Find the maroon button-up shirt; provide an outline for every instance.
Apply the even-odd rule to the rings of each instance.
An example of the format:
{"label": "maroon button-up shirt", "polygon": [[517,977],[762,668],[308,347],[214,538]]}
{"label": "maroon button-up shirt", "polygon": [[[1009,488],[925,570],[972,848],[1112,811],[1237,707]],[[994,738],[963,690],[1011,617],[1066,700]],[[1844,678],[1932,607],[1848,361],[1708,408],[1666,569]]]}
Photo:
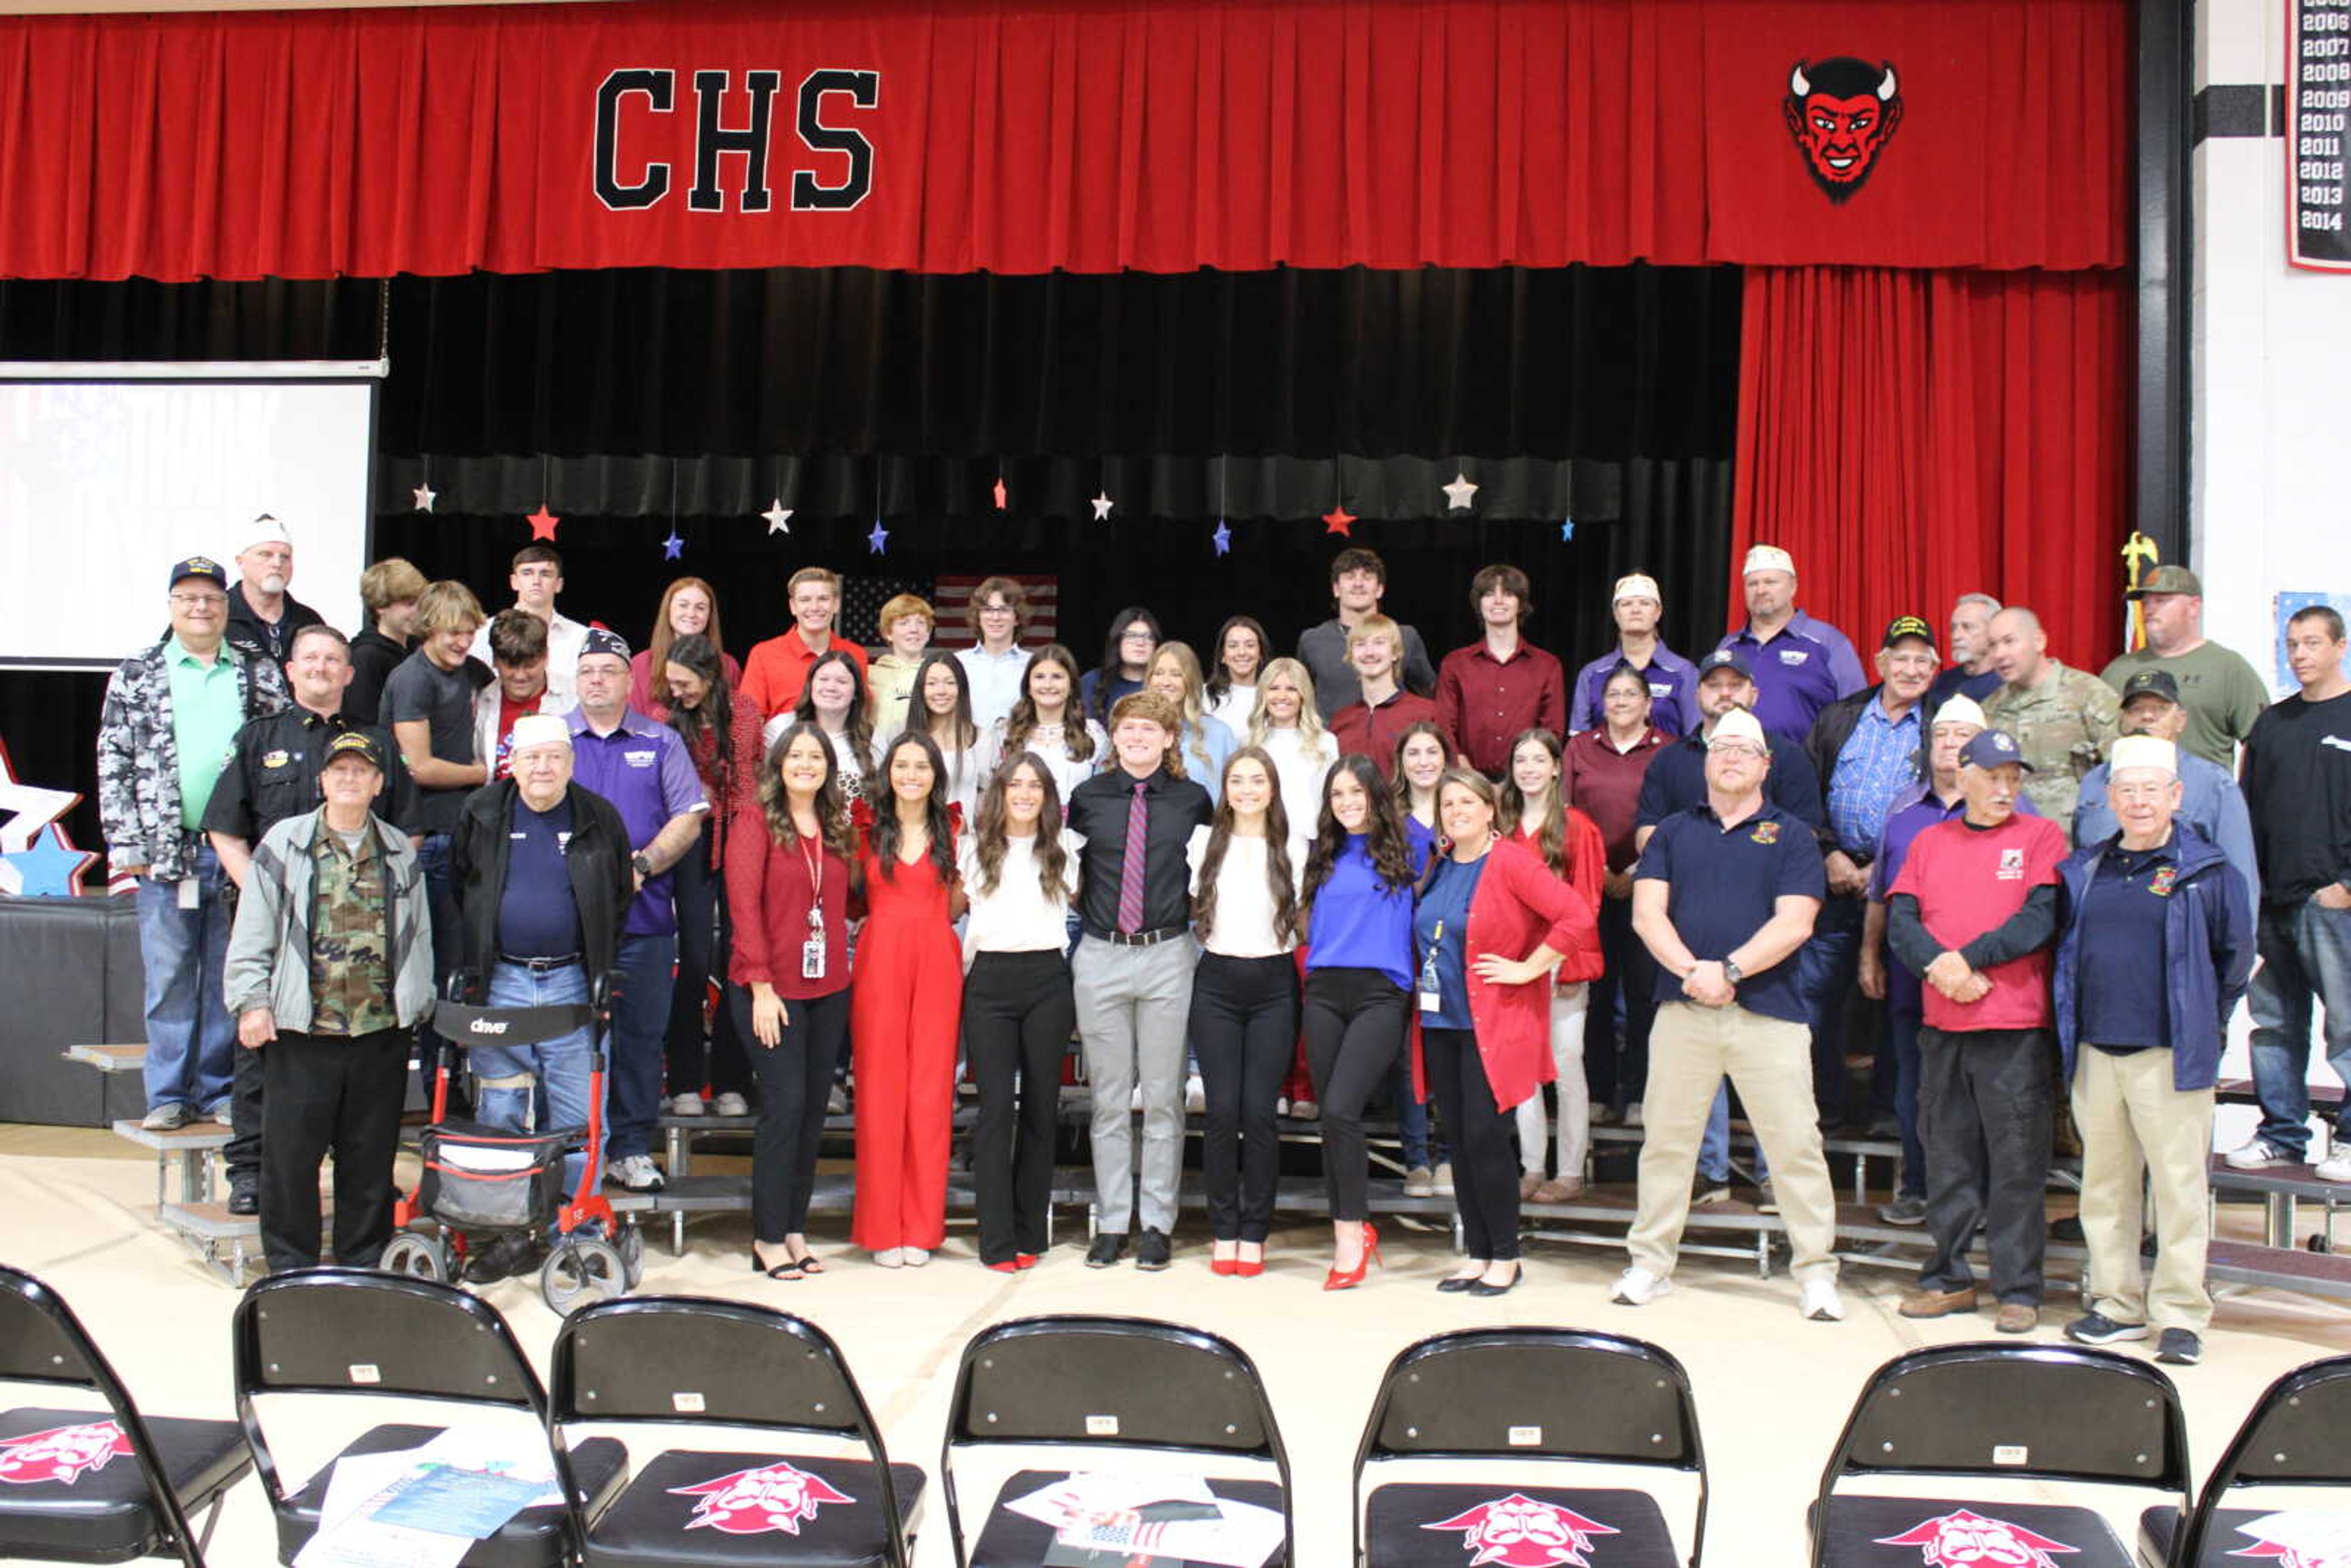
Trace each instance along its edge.
{"label": "maroon button-up shirt", "polygon": [[[1426,720],[1442,726],[1436,703],[1401,689],[1374,709],[1359,701],[1339,710],[1331,720],[1329,728],[1343,754],[1360,753],[1369,756],[1385,779],[1393,779],[1395,747],[1404,731],[1416,722]],[[1446,749],[1449,760],[1454,748],[1448,730]]]}
{"label": "maroon button-up shirt", "polygon": [[1591,817],[1604,839],[1608,870],[1623,872],[1636,859],[1634,845],[1639,794],[1652,758],[1670,741],[1660,731],[1650,726],[1629,751],[1620,752],[1609,742],[1604,724],[1572,736],[1563,753],[1563,779],[1570,802]]}
{"label": "maroon button-up shirt", "polygon": [[1528,727],[1543,727],[1563,739],[1567,732],[1564,672],[1559,658],[1523,641],[1507,663],[1497,659],[1483,640],[1448,653],[1440,664],[1436,696],[1441,724],[1473,766],[1490,775],[1499,775],[1509,765],[1511,742]]}

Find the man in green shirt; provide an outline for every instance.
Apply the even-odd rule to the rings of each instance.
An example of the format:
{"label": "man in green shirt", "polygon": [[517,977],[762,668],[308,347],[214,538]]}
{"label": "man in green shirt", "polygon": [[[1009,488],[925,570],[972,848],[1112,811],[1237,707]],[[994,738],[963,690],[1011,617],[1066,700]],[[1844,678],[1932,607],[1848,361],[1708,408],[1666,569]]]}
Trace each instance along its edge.
{"label": "man in green shirt", "polygon": [[2203,602],[2199,579],[2185,566],[2162,566],[2126,595],[2140,604],[2147,646],[2116,658],[2102,672],[2103,680],[2119,693],[2135,673],[2155,667],[2168,672],[2177,685],[2189,723],[2178,744],[2184,750],[2235,773],[2237,748],[2272,698],[2258,673],[2238,653],[2204,638],[2201,627]]}

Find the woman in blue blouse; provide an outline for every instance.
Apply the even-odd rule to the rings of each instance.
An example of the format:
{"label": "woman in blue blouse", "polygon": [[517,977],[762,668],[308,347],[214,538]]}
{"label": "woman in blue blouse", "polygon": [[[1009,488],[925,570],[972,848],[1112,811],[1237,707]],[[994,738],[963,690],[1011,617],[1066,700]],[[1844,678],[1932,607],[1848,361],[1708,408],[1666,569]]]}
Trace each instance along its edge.
{"label": "woman in blue blouse", "polygon": [[1322,1116],[1324,1164],[1333,1220],[1334,1255],[1324,1290],[1349,1289],[1360,1283],[1376,1253],[1376,1234],[1369,1220],[1364,1109],[1400,1059],[1406,1030],[1413,961],[1413,893],[1424,855],[1412,851],[1393,797],[1369,758],[1353,753],[1340,758],[1326,780],[1319,823],[1303,877],[1309,947],[1302,1011],[1306,1051]]}

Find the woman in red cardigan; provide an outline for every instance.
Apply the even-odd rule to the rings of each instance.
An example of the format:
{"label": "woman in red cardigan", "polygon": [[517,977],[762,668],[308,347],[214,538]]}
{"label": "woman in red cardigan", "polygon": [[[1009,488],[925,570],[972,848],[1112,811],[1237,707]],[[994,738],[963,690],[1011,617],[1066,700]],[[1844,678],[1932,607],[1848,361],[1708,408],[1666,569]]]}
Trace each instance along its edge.
{"label": "woman in red cardigan", "polygon": [[[1549,1036],[1556,1098],[1557,1174],[1546,1180],[1544,1103],[1540,1090],[1520,1104],[1516,1115],[1520,1163],[1520,1192],[1522,1201],[1560,1204],[1581,1197],[1589,1137],[1590,1096],[1583,1061],[1588,983],[1602,973],[1599,954],[1586,963],[1571,956],[1552,978]],[[1537,727],[1521,732],[1512,743],[1508,771],[1499,793],[1500,822],[1506,839],[1534,854],[1583,900],[1597,920],[1606,861],[1605,839],[1592,819],[1565,800],[1562,740],[1552,732]]]}
{"label": "woman in red cardigan", "polygon": [[1439,1283],[1439,1290],[1494,1297],[1514,1289],[1522,1277],[1518,1233],[1520,1198],[1513,1157],[1512,1111],[1554,1076],[1549,1042],[1550,975],[1564,960],[1585,965],[1599,957],[1597,930],[1590,905],[1532,854],[1500,837],[1495,787],[1475,769],[1452,768],[1440,780],[1437,806],[1444,847],[1423,880],[1414,922],[1416,965],[1415,1092],[1434,1094],[1456,1141],[1455,1190],[1468,1258],[1462,1270]]}

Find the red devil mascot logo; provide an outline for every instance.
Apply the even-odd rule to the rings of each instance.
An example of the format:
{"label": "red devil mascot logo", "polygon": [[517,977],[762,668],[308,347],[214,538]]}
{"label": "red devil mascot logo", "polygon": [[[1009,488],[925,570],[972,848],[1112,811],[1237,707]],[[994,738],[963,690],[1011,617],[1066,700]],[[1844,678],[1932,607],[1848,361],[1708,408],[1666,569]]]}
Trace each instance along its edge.
{"label": "red devil mascot logo", "polygon": [[1814,62],[1799,60],[1792,68],[1783,110],[1786,123],[1811,175],[1834,204],[1844,204],[1862,188],[1900,122],[1904,110],[1896,70],[1890,62],[1874,66],[1852,57],[1839,57]]}
{"label": "red devil mascot logo", "polygon": [[1443,1521],[1423,1524],[1425,1530],[1463,1531],[1463,1547],[1471,1552],[1468,1568],[1498,1563],[1506,1568],[1588,1568],[1594,1536],[1618,1534],[1617,1531],[1570,1511],[1514,1493]]}
{"label": "red devil mascot logo", "polygon": [[1923,1568],[2060,1568],[2050,1553],[2074,1553],[2077,1549],[2004,1521],[1987,1518],[1964,1509],[1924,1521],[1897,1536],[1878,1539],[1878,1544],[1919,1546]]}
{"label": "red devil mascot logo", "polygon": [[2237,1527],[2240,1532],[2253,1538],[2254,1544],[2228,1552],[2229,1557],[2268,1561],[2269,1568],[2351,1568],[2351,1552],[2341,1550],[2341,1537],[2323,1529],[2320,1532],[2333,1541],[2306,1539],[2297,1543],[2273,1538],[2268,1531],[2282,1528],[2279,1520],[2293,1517],[2271,1515]]}
{"label": "red devil mascot logo", "polygon": [[777,1531],[798,1536],[802,1522],[815,1519],[820,1505],[852,1502],[853,1499],[787,1462],[780,1461],[761,1469],[741,1470],[694,1486],[671,1489],[672,1494],[701,1498],[686,1528],[714,1528],[729,1535]]}
{"label": "red devil mascot logo", "polygon": [[53,1481],[70,1486],[83,1474],[105,1468],[114,1458],[130,1456],[133,1450],[126,1435],[116,1421],[106,1421],[47,1429],[0,1442],[0,1483],[29,1485]]}

